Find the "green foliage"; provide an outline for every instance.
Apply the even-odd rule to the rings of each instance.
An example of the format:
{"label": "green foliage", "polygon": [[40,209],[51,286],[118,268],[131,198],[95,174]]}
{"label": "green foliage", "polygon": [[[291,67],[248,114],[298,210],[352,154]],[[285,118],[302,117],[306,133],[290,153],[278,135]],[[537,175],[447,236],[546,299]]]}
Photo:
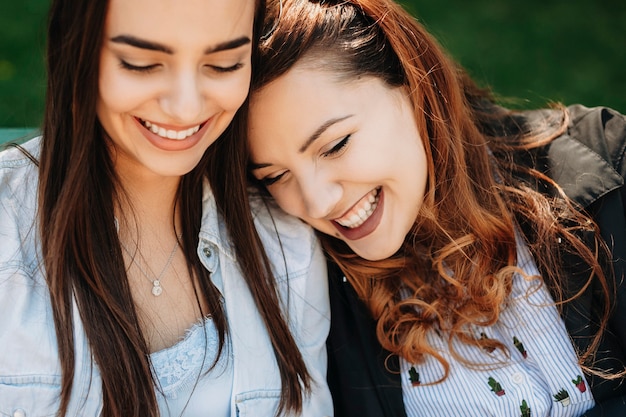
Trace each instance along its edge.
{"label": "green foliage", "polygon": [[50,0],[23,0],[21,1],[0,1],[0,127],[38,127],[41,122],[45,91],[44,60],[46,15]]}
{"label": "green foliage", "polygon": [[[626,32],[623,28],[626,17],[626,2],[613,0],[599,2],[554,0],[527,0],[522,4],[512,0],[478,0],[471,2],[460,0],[443,0],[436,2],[400,0],[434,34],[455,59],[459,61],[481,85],[488,86],[501,96],[514,99],[509,105],[525,108],[542,106],[548,101],[560,101],[566,104],[581,103],[591,106],[605,105],[626,113],[626,52]],[[40,126],[45,86],[44,71],[44,53],[46,16],[49,0],[33,0],[11,1],[0,1],[0,127]]]}
{"label": "green foliage", "polygon": [[565,104],[581,103],[589,106],[606,105],[626,113],[626,51],[626,32],[623,28],[626,21],[626,1],[606,0],[601,2],[553,0],[528,0],[523,2],[508,0],[477,0],[469,2],[461,0],[443,0],[435,2],[412,0],[400,0],[435,36],[454,58],[460,62],[481,85],[490,87],[500,96],[513,99],[514,107],[529,108],[542,106],[551,101],[559,101]]}

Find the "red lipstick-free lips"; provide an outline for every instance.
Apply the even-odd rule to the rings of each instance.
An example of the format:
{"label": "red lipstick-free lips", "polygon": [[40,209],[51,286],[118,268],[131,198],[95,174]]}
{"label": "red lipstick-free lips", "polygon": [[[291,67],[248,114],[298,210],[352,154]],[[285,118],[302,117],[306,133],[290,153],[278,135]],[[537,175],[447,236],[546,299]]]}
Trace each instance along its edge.
{"label": "red lipstick-free lips", "polygon": [[213,118],[211,118],[204,122],[199,130],[191,136],[181,140],[164,138],[154,133],[147,128],[136,118],[134,118],[136,124],[146,139],[154,146],[165,151],[182,151],[193,147],[201,140],[206,132],[212,124]]}
{"label": "red lipstick-free lips", "polygon": [[380,223],[384,208],[384,193],[381,187],[377,195],[378,201],[376,208],[369,218],[361,225],[355,228],[348,228],[341,225],[335,221],[331,222],[340,233],[348,240],[357,240],[365,237],[374,231]]}

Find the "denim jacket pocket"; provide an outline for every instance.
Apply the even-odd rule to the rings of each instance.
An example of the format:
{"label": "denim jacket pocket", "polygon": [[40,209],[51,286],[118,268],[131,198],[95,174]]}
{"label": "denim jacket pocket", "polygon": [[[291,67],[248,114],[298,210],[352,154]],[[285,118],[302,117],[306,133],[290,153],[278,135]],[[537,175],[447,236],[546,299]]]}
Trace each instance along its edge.
{"label": "denim jacket pocket", "polygon": [[0,416],[5,417],[51,417],[55,415],[58,410],[60,402],[61,377],[53,375],[29,375],[25,376],[0,376]]}
{"label": "denim jacket pocket", "polygon": [[275,417],[281,393],[280,390],[257,390],[238,394],[235,396],[236,408],[238,417]]}

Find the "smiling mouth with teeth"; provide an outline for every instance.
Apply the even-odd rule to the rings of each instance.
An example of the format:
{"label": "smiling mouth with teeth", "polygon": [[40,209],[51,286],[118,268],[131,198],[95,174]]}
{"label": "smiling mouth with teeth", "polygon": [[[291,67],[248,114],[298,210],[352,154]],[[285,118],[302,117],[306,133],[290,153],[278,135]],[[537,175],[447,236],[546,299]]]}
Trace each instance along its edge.
{"label": "smiling mouth with teeth", "polygon": [[379,200],[380,187],[375,189],[363,198],[347,213],[343,217],[333,220],[337,223],[346,228],[353,229],[358,227],[365,223],[377,208]]}
{"label": "smiling mouth with teeth", "polygon": [[191,136],[200,130],[202,124],[197,125],[193,127],[187,129],[179,130],[166,129],[154,123],[141,119],[139,119],[142,125],[153,133],[161,137],[168,139],[179,140],[183,140]]}

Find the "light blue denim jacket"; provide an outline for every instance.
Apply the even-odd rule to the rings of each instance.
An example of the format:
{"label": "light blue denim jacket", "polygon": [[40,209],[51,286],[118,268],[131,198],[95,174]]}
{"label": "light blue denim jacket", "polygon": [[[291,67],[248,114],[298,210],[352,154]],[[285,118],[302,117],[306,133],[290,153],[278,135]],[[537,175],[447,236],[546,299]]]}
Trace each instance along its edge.
{"label": "light blue denim jacket", "polygon": [[[48,291],[41,266],[38,227],[36,223],[37,169],[29,159],[15,148],[0,153],[0,416],[33,417],[54,416],[58,408],[61,376],[54,326]],[[271,207],[271,217],[258,196],[251,196],[255,225],[273,265],[291,329],[314,381],[312,394],[305,399],[303,416],[314,417],[332,415],[332,402],[326,383],[326,359],[325,342],[330,324],[325,262],[318,243],[310,229],[299,221]],[[232,347],[234,373],[231,408],[233,416],[274,416],[279,401],[281,382],[273,351],[264,325],[237,265],[233,247],[222,220],[217,212],[213,195],[207,182],[204,189],[202,222],[198,255],[224,297]],[[97,365],[93,364],[82,322],[74,304],[76,366],[72,396],[67,416],[98,416],[102,410],[101,381]],[[39,152],[39,138],[28,142],[24,147],[36,156]],[[274,224],[280,234],[282,249],[277,239]]]}

